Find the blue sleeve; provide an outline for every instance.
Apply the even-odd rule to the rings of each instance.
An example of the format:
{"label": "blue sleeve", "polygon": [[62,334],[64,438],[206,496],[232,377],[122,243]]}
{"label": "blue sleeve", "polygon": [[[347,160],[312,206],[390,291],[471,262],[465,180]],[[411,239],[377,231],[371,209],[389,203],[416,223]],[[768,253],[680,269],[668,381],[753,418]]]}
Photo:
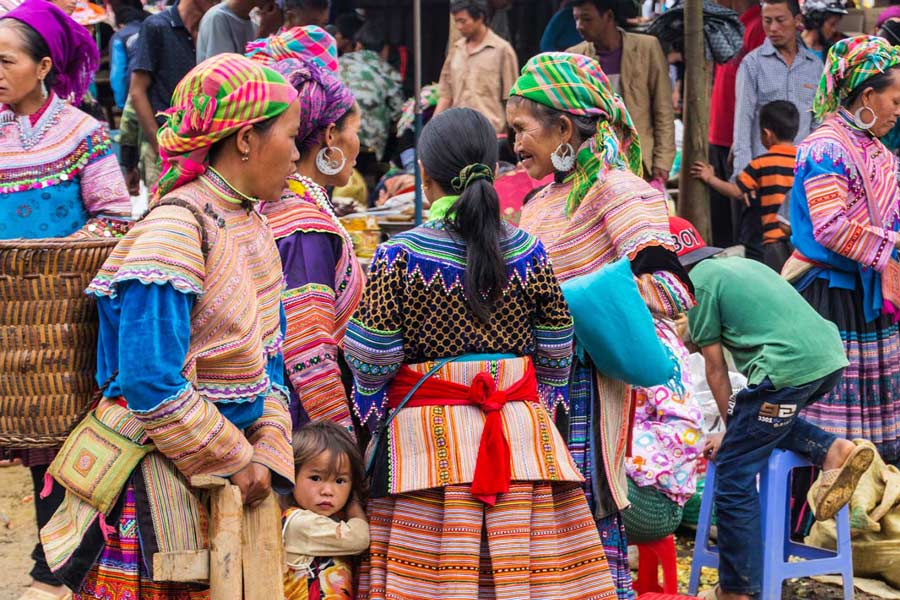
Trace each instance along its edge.
{"label": "blue sleeve", "polygon": [[129,91],[128,68],[128,58],[125,44],[121,38],[113,38],[110,49],[110,84],[113,90],[115,102],[119,108],[123,108]]}
{"label": "blue sleeve", "polygon": [[160,40],[159,29],[154,21],[153,16],[144,21],[140,30],[139,36],[136,42],[137,48],[134,59],[132,70],[140,70],[152,73],[157,71]]}
{"label": "blue sleeve", "polygon": [[179,394],[190,383],[181,375],[190,343],[190,314],[195,299],[194,295],[180,292],[170,285],[144,284],[138,281],[123,281],[118,284],[118,293],[120,300],[120,323],[118,335],[119,367],[118,383],[130,409],[144,412],[152,410],[166,400]]}

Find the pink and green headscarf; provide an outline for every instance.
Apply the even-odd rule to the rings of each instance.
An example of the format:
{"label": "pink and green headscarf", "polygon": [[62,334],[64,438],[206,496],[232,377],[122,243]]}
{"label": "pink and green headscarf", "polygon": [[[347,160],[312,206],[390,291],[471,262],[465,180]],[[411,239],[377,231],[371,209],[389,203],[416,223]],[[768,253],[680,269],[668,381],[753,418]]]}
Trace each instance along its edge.
{"label": "pink and green headscarf", "polygon": [[597,61],[582,55],[556,52],[538,54],[526,63],[519,78],[510,92],[510,96],[520,96],[545,106],[574,115],[599,117],[596,132],[588,145],[577,153],[573,187],[566,202],[569,215],[575,211],[597,178],[613,168],[627,168],[639,176],[643,172],[639,137],[622,99],[614,92],[608,79]]}
{"label": "pink and green headscarf", "polygon": [[831,47],[828,54],[823,75],[820,81],[813,103],[813,111],[817,120],[837,110],[841,102],[846,98],[859,86],[872,77],[900,64],[900,47],[893,46],[882,38],[874,36],[859,36],[840,40]]}
{"label": "pink and green headscarf", "polygon": [[166,121],[156,133],[162,161],[162,174],[156,193],[160,197],[195,179],[206,171],[211,146],[235,133],[242,127],[273,118],[284,112],[297,97],[297,91],[278,73],[240,55],[226,53],[209,58],[192,69],[178,84],[173,94],[171,106],[165,113]]}
{"label": "pink and green headscarf", "polygon": [[313,62],[318,66],[337,76],[339,72],[338,56],[336,42],[334,38],[325,30],[317,26],[306,26],[304,27],[295,27],[272,36],[256,40],[247,44],[245,54],[250,58],[266,64],[289,58],[298,58]]}

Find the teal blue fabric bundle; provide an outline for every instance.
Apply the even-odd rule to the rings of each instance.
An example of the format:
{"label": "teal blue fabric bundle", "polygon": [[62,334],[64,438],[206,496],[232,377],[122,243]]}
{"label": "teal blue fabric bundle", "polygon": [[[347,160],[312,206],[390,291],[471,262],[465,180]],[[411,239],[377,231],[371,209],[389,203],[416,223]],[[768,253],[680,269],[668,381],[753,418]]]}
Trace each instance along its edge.
{"label": "teal blue fabric bundle", "polygon": [[576,352],[586,351],[599,371],[609,377],[643,388],[667,383],[676,375],[678,366],[675,358],[665,347],[657,336],[651,314],[639,292],[627,257],[591,273],[574,278],[560,285],[573,317],[577,343]]}

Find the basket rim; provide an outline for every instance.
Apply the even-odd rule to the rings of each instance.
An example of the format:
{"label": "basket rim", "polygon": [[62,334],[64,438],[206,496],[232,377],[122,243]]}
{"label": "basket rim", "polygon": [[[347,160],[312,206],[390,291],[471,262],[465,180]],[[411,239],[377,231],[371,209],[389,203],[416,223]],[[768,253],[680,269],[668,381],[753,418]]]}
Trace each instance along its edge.
{"label": "basket rim", "polygon": [[73,238],[36,238],[32,239],[22,238],[13,238],[15,239],[0,240],[0,251],[9,250],[51,250],[81,248],[89,249],[115,246],[118,242],[120,238],[105,238],[95,239]]}

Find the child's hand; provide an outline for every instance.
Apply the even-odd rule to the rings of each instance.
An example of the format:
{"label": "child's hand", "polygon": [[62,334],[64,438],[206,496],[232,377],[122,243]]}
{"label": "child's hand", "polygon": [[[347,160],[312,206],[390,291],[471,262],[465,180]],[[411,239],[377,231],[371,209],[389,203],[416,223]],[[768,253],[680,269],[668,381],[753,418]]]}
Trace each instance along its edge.
{"label": "child's hand", "polygon": [[708,184],[710,179],[715,175],[713,167],[709,164],[702,161],[697,161],[690,167],[690,173],[693,177],[702,181]]}
{"label": "child's hand", "polygon": [[348,519],[357,518],[367,520],[367,517],[363,506],[359,499],[354,495],[348,503],[345,509],[346,515]]}
{"label": "child's hand", "polygon": [[709,459],[714,461],[721,446],[724,435],[724,431],[723,433],[711,434],[706,437],[704,449],[704,453],[708,459]]}

